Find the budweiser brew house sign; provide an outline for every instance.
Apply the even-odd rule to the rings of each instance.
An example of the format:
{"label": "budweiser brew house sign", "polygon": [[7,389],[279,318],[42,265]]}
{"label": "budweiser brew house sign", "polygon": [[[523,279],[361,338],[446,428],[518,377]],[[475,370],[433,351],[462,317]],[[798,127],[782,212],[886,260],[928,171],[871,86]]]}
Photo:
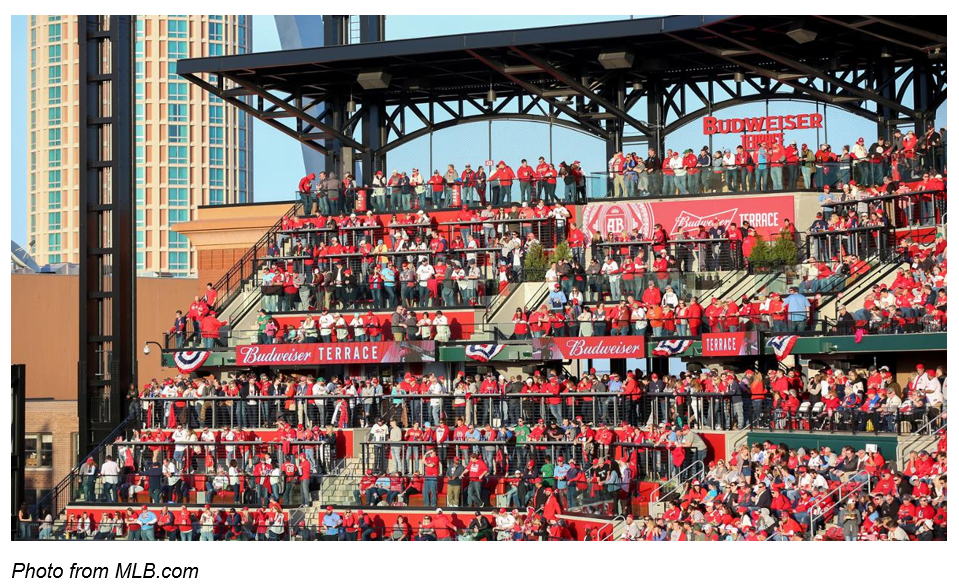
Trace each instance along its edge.
{"label": "budweiser brew house sign", "polygon": [[707,136],[721,134],[741,134],[741,145],[748,150],[754,150],[763,142],[770,146],[774,140],[778,140],[780,144],[786,145],[785,131],[818,129],[822,128],[824,118],[821,113],[810,113],[806,114],[720,119],[710,116],[703,117],[703,134]]}

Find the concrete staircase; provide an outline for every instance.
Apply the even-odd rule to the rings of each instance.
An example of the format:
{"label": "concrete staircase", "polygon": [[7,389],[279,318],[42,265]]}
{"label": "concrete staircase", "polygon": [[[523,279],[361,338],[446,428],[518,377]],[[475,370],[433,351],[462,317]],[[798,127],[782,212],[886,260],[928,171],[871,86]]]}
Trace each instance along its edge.
{"label": "concrete staircase", "polygon": [[358,488],[359,480],[364,475],[361,459],[357,457],[343,459],[344,463],[337,475],[324,477],[321,487],[319,499],[315,504],[316,509],[323,505],[355,505],[353,491]]}

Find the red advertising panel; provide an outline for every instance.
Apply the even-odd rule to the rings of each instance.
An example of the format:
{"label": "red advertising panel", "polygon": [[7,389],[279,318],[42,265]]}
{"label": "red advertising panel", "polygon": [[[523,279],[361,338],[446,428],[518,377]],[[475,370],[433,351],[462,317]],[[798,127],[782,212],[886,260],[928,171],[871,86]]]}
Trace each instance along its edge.
{"label": "red advertising panel", "polygon": [[702,355],[710,357],[721,356],[736,356],[759,355],[758,331],[749,332],[732,332],[706,333],[702,335]]}
{"label": "red advertising panel", "polygon": [[604,236],[611,232],[616,234],[638,228],[645,237],[651,237],[654,224],[661,224],[672,238],[684,233],[688,228],[704,225],[709,226],[714,219],[724,226],[734,221],[739,226],[746,219],[764,238],[779,233],[785,219],[794,220],[794,195],[784,195],[753,198],[695,198],[650,202],[590,204],[586,206],[583,217],[584,231],[589,238],[597,231]]}
{"label": "red advertising panel", "polygon": [[435,341],[409,341],[404,342],[334,343],[306,344],[254,345],[240,346],[236,348],[236,365],[241,366],[283,365],[295,366],[299,365],[391,363],[430,362],[436,361]]}
{"label": "red advertising panel", "polygon": [[533,339],[534,358],[545,360],[569,360],[619,358],[645,358],[646,342],[644,336],[610,336],[608,337],[558,337]]}

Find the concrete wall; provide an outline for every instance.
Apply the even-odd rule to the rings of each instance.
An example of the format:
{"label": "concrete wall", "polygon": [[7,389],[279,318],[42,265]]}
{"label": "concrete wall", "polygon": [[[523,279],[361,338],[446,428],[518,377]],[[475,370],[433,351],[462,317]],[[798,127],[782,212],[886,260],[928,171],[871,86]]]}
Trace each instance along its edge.
{"label": "concrete wall", "polygon": [[[12,274],[11,279],[12,336],[11,343],[11,358],[14,363],[26,364],[28,398],[47,398],[75,400],[77,396],[78,329],[77,305],[79,281],[77,276],[44,274]],[[142,348],[147,340],[162,342],[162,333],[171,327],[175,311],[180,308],[186,313],[197,289],[197,279],[139,278],[137,282],[137,349]],[[153,346],[149,356],[139,355],[138,371],[141,381],[174,374],[176,369],[161,369],[159,353]]]}

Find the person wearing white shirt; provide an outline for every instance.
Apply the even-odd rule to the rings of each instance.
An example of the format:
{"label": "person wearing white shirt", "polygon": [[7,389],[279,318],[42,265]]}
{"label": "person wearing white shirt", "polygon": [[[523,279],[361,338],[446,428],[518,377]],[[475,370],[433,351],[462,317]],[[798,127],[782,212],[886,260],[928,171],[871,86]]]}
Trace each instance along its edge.
{"label": "person wearing white shirt", "polygon": [[[498,534],[509,535],[512,531],[516,520],[505,508],[501,508],[496,518],[496,522],[495,529]],[[497,538],[500,540],[504,540],[506,538]]]}
{"label": "person wearing white shirt", "polygon": [[119,476],[120,470],[118,465],[111,455],[106,455],[105,461],[101,467],[100,473],[102,484],[101,493],[103,501],[110,503],[117,503],[116,488],[119,482]]}
{"label": "person wearing white shirt", "polygon": [[354,337],[354,341],[359,342],[366,342],[365,322],[359,313],[354,313],[353,319],[351,321],[349,326],[353,329]]}
{"label": "person wearing white shirt", "polygon": [[618,264],[612,257],[607,257],[601,269],[601,273],[608,277],[611,297],[613,301],[618,303],[621,299],[621,277]]}
{"label": "person wearing white shirt", "polygon": [[172,433],[171,438],[174,442],[174,453],[173,457],[176,462],[181,463],[183,460],[183,455],[187,448],[183,442],[188,441],[188,433],[181,425]]}
{"label": "person wearing white shirt", "polygon": [[167,492],[166,501],[173,501],[179,495],[181,486],[181,479],[178,470],[177,465],[169,459],[165,459],[161,470],[166,482],[166,488]]}
{"label": "person wearing white shirt", "polygon": [[416,269],[416,273],[418,289],[418,301],[421,306],[426,306],[429,301],[429,280],[435,276],[435,270],[425,259],[421,259],[421,263]]}
{"label": "person wearing white shirt", "polygon": [[319,318],[320,332],[321,339],[324,343],[328,343],[332,341],[332,330],[336,320],[334,316],[329,313],[325,308],[323,312]]}
{"label": "person wearing white shirt", "polygon": [[448,342],[450,339],[451,333],[447,316],[444,315],[442,311],[437,311],[432,323],[436,330],[436,335],[435,340],[443,342]]}

